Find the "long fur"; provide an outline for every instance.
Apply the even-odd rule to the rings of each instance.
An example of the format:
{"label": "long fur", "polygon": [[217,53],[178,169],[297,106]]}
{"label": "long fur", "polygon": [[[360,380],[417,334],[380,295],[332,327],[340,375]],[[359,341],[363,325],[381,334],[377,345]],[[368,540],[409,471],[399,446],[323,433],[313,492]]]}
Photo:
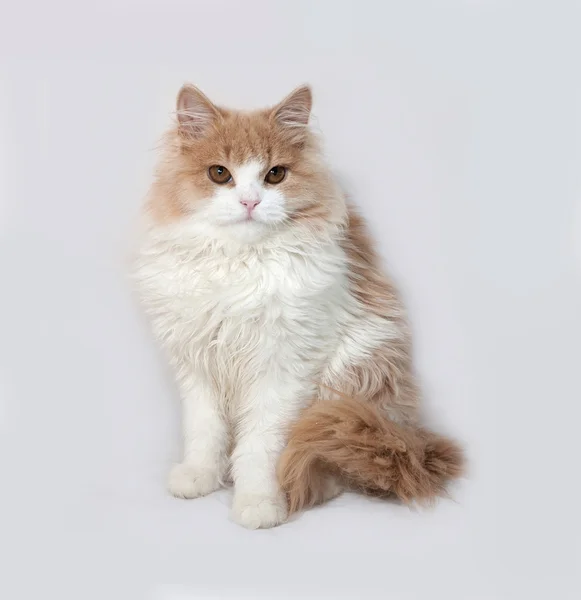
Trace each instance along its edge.
{"label": "long fur", "polygon": [[[312,95],[306,86],[298,89],[272,108],[244,113],[216,106],[194,86],[184,86],[178,97],[175,127],[166,135],[163,154],[145,206],[142,234],[135,264],[135,278],[146,313],[175,373],[183,409],[183,458],[170,472],[168,488],[176,498],[197,498],[220,488],[229,476],[234,482],[233,520],[249,528],[270,527],[285,521],[289,512],[334,497],[346,485],[375,495],[392,493],[405,500],[428,500],[443,492],[445,481],[461,473],[461,452],[455,444],[419,428],[417,418],[420,395],[413,372],[410,336],[402,303],[385,273],[362,218],[351,208],[322,155],[317,139],[308,126]],[[211,166],[224,166],[233,177],[221,186],[208,176]],[[283,166],[287,175],[278,185],[270,185],[267,175],[274,166]]]}
{"label": "long fur", "polygon": [[290,513],[323,501],[328,478],[332,475],[345,482],[347,486],[367,494],[386,496],[393,495],[404,501],[431,502],[438,496],[445,494],[445,483],[462,475],[464,466],[463,452],[455,442],[419,427],[400,425],[388,419],[374,405],[343,397],[336,401],[319,402],[307,409],[292,428],[287,445],[279,462],[279,479],[288,496]]}

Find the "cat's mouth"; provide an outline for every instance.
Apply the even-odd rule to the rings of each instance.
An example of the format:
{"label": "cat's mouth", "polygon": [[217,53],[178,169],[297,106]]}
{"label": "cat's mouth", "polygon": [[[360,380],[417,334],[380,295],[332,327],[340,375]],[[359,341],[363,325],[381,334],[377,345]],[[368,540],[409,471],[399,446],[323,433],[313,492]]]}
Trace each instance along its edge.
{"label": "cat's mouth", "polygon": [[254,214],[234,215],[225,216],[222,218],[218,217],[217,224],[223,227],[232,227],[236,226],[239,227],[260,228],[269,227],[277,223],[278,220],[269,216]]}
{"label": "cat's mouth", "polygon": [[251,215],[245,215],[245,216],[235,219],[222,222],[221,225],[226,227],[229,226],[243,225],[248,224],[248,225],[253,224],[262,225],[263,223],[262,221],[257,219]]}
{"label": "cat's mouth", "polygon": [[248,224],[253,223],[260,224],[264,224],[263,220],[253,213],[248,213],[236,220],[235,223],[244,224],[244,223]]}

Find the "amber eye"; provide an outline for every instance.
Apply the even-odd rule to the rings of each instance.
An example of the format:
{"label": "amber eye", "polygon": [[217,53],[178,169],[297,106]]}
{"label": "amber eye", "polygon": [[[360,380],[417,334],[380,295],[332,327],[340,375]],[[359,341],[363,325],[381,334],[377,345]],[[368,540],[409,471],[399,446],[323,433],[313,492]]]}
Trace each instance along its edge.
{"label": "amber eye", "polygon": [[272,167],[265,177],[265,181],[270,184],[277,184],[283,181],[285,177],[286,173],[285,167],[280,166]]}
{"label": "amber eye", "polygon": [[210,179],[216,183],[221,184],[229,183],[232,179],[231,173],[229,171],[226,167],[219,165],[214,165],[209,168],[208,173]]}

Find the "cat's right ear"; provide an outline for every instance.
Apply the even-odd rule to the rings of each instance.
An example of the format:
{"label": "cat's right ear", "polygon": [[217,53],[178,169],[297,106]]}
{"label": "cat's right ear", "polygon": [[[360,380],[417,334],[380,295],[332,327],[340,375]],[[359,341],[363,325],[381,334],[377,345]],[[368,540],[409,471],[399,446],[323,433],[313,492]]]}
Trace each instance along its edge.
{"label": "cat's right ear", "polygon": [[177,104],[176,111],[180,133],[184,134],[187,138],[195,138],[202,137],[211,127],[213,123],[219,116],[219,112],[217,108],[199,89],[194,86],[189,84],[184,84],[181,88],[177,98]]}

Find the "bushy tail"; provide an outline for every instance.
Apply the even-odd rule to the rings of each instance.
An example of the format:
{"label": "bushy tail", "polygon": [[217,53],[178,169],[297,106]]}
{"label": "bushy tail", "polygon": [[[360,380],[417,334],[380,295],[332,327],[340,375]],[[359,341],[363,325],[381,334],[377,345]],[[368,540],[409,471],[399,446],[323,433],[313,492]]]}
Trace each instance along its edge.
{"label": "bushy tail", "polygon": [[279,477],[282,487],[288,493],[290,511],[294,512],[304,507],[324,500],[329,477],[338,476],[351,487],[373,495],[394,495],[406,502],[429,502],[444,494],[447,481],[461,476],[464,464],[463,452],[455,442],[421,428],[401,425],[391,421],[372,405],[347,398],[336,401],[317,403],[306,410],[291,430],[289,442],[279,461]]}

